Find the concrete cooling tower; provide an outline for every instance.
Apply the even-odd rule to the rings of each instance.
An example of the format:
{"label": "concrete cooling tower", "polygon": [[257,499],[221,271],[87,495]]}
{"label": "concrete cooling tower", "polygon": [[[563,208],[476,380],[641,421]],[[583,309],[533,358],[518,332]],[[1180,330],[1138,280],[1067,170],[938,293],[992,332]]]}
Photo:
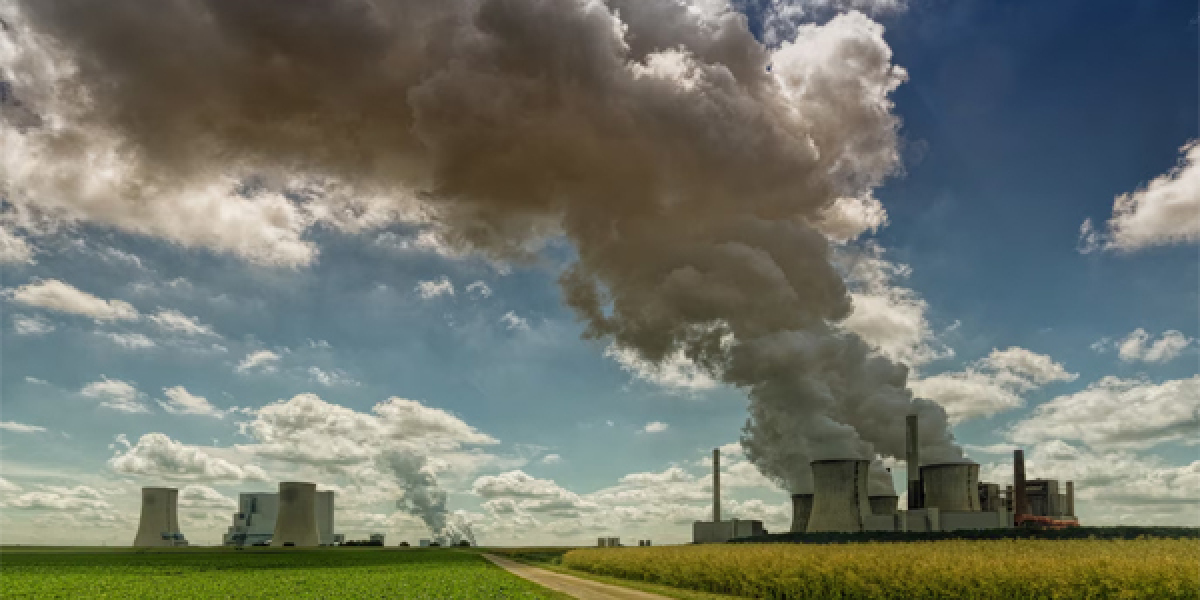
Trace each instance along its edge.
{"label": "concrete cooling tower", "polygon": [[868,499],[872,514],[879,515],[892,515],[897,513],[898,507],[898,497],[894,495],[871,495]]}
{"label": "concrete cooling tower", "polygon": [[792,494],[793,518],[792,525],[789,532],[796,533],[802,533],[806,532],[813,504],[813,494]]}
{"label": "concrete cooling tower", "polygon": [[280,482],[279,487],[279,506],[271,546],[282,546],[313,547],[320,545],[319,529],[317,522],[317,495],[315,483],[297,482]]}
{"label": "concrete cooling tower", "polygon": [[186,540],[179,530],[177,511],[178,488],[147,487],[142,489],[142,503],[139,524],[133,546],[138,547],[156,547],[187,546]]}
{"label": "concrete cooling tower", "polygon": [[937,508],[942,511],[980,511],[979,492],[979,465],[974,463],[947,463],[923,466],[920,471],[924,489],[924,502],[926,508]]}
{"label": "concrete cooling tower", "polygon": [[864,520],[872,514],[868,498],[868,476],[870,460],[818,460],[811,463],[814,485],[813,503],[806,532],[851,532],[864,530]]}

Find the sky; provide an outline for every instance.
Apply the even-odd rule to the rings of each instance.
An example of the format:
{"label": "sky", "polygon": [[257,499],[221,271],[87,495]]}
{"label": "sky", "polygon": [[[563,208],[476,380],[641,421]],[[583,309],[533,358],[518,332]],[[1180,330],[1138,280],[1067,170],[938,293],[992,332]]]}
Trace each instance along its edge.
{"label": "sky", "polygon": [[[1010,2],[919,0],[699,0],[660,19],[625,2],[575,2],[548,18],[533,0],[447,2],[474,24],[428,28],[425,53],[389,55],[369,70],[345,66],[410,33],[382,18],[371,29],[349,0],[287,14],[215,14],[232,35],[206,37],[182,15],[128,1],[107,20],[79,19],[66,2],[0,2],[0,527],[0,544],[128,544],[134,539],[142,485],[179,487],[182,530],[192,543],[218,543],[232,519],[238,492],[273,491],[278,481],[313,481],[337,492],[336,529],[353,539],[386,532],[390,543],[430,536],[430,527],[469,525],[480,542],[493,545],[586,544],[603,535],[681,544],[711,511],[711,448],[722,448],[723,513],[787,530],[796,456],[829,458],[818,431],[832,419],[858,432],[835,443],[869,444],[904,491],[905,464],[887,452],[909,406],[931,411],[931,437],[944,427],[989,482],[1011,482],[1011,450],[1024,447],[1030,476],[1074,481],[1083,524],[1200,524],[1199,268],[1200,158],[1196,6],[1179,2]],[[749,246],[743,229],[705,228],[749,215],[797,228],[745,227],[756,237],[782,236],[772,264],[790,280],[780,297],[771,275],[721,278],[731,239]],[[131,50],[186,38],[198,48],[237,38],[237,52],[275,53],[262,69],[235,73],[192,61],[182,40],[159,62]],[[797,365],[833,346],[854,384],[841,389],[817,367],[800,366],[794,379],[745,374],[772,359],[759,341],[793,340]],[[835,407],[860,401],[879,410],[880,434]],[[580,279],[609,291],[596,316]],[[832,387],[830,405],[789,399]],[[695,289],[682,274],[712,269]],[[487,36],[523,43],[471,46]],[[631,250],[604,237],[609,225]],[[770,442],[775,430],[802,441]],[[871,356],[853,358],[860,337]]]}

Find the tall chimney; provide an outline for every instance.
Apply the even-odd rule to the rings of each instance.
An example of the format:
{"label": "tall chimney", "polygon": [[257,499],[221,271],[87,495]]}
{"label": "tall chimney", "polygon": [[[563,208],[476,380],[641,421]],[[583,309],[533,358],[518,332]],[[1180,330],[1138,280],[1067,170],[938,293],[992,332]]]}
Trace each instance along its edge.
{"label": "tall chimney", "polygon": [[1014,451],[1014,491],[1013,512],[1014,516],[1027,514],[1029,513],[1026,496],[1026,480],[1023,450],[1018,449]]}
{"label": "tall chimney", "polygon": [[1074,485],[1073,481],[1066,481],[1066,504],[1065,511],[1067,516],[1075,516],[1074,497]]}
{"label": "tall chimney", "polygon": [[720,457],[719,448],[714,448],[713,453],[713,523],[719,523],[721,519],[720,510]]}
{"label": "tall chimney", "polygon": [[918,426],[917,415],[908,415],[906,419],[907,426],[906,445],[907,480],[908,481],[907,494],[908,509],[913,510],[923,508],[923,492],[920,478]]}

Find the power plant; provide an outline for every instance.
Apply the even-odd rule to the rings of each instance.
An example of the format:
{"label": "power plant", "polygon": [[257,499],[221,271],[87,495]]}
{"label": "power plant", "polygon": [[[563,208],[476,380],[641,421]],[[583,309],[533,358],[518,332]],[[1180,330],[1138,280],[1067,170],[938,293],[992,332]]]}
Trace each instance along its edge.
{"label": "power plant", "polygon": [[[233,546],[256,545],[267,545],[274,539],[279,508],[280,493],[251,492],[239,494],[238,511],[233,517],[233,523],[224,535],[222,544]],[[341,543],[344,539],[344,535],[334,533],[334,491],[316,491],[315,496],[315,510],[319,545],[326,546]]]}
{"label": "power plant", "polygon": [[147,487],[142,489],[142,502],[139,523],[133,546],[138,547],[167,547],[188,546],[187,540],[179,529],[177,513],[178,488]]}
{"label": "power plant", "polygon": [[[792,493],[792,533],[888,531],[901,532],[928,532],[1026,527],[1060,528],[1078,526],[1074,504],[1074,483],[1068,480],[1060,493],[1059,481],[1051,479],[1026,480],[1023,450],[1014,451],[1014,484],[1001,491],[998,484],[979,481],[979,465],[971,462],[920,464],[918,418],[912,414],[906,418],[906,450],[908,495],[906,510],[901,510],[895,494],[868,494],[870,461],[863,459],[816,460],[811,462],[813,493]],[[713,450],[713,521],[695,521],[693,528],[693,543],[719,543],[733,539],[767,534],[760,521],[720,520],[719,453]]]}

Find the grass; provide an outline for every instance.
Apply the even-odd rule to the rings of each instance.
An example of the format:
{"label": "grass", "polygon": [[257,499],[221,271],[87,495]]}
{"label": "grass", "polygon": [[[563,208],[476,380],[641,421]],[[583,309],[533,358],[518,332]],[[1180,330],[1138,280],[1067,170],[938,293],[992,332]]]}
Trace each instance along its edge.
{"label": "grass", "polygon": [[0,551],[0,598],[156,598],[201,597],[275,598],[390,597],[419,599],[468,598],[559,599],[567,597],[510,574],[475,553],[450,550],[357,548],[310,549],[251,548],[240,551],[217,548],[200,548],[157,550],[67,549],[27,551],[10,547]]}
{"label": "grass", "polygon": [[571,550],[562,557],[562,565],[576,571],[707,592],[758,598],[1175,598],[1200,599],[1200,545],[1194,540],[1143,539],[1139,540],[1014,540],[816,545],[748,544],[606,549],[596,548]]}

